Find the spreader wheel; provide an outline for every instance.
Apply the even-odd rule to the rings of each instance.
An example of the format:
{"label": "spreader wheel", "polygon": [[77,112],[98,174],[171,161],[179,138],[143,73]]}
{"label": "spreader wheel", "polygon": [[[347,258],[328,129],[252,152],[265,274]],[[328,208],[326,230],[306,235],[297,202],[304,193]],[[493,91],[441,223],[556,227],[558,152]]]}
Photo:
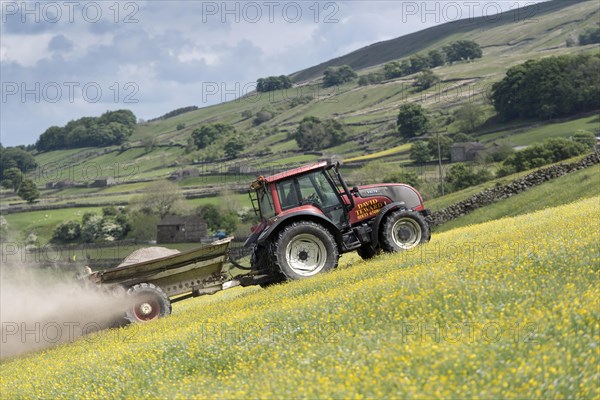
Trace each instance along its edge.
{"label": "spreader wheel", "polygon": [[128,304],[126,314],[126,318],[131,322],[145,322],[170,315],[172,309],[170,301],[168,297],[163,290],[153,284],[145,283],[141,283],[135,285],[128,289]]}

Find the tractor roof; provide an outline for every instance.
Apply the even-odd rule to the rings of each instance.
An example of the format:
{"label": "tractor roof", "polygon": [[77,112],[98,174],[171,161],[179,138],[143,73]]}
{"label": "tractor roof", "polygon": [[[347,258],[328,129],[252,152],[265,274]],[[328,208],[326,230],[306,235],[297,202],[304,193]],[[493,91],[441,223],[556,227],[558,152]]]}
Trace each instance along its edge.
{"label": "tractor roof", "polygon": [[252,187],[256,188],[260,186],[265,183],[271,183],[275,182],[294,176],[317,170],[319,170],[331,165],[328,161],[321,161],[316,163],[311,164],[285,171],[266,177],[260,177],[252,183]]}

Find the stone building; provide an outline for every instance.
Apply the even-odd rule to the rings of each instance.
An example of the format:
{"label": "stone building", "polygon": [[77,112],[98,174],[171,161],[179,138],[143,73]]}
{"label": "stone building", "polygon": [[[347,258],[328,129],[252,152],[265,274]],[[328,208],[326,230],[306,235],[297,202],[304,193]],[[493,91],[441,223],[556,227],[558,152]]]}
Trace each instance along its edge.
{"label": "stone building", "polygon": [[450,150],[452,163],[460,162],[471,161],[475,160],[477,154],[481,153],[485,150],[485,146],[478,142],[460,142],[452,145]]}
{"label": "stone building", "polygon": [[207,224],[200,216],[167,216],[160,221],[157,226],[157,243],[175,243],[200,242],[208,236]]}

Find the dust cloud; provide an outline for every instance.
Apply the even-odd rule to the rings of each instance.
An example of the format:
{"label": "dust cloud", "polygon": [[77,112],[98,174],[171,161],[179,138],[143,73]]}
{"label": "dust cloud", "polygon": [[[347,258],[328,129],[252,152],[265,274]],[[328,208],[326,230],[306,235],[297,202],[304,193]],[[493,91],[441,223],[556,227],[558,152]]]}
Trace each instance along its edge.
{"label": "dust cloud", "polygon": [[74,274],[65,274],[53,269],[42,269],[38,267],[31,267],[24,264],[14,265],[2,263],[0,275],[0,320],[1,324],[0,341],[0,359],[5,359],[33,351],[51,347],[63,343],[72,342],[78,338],[110,327],[121,320],[126,306],[122,297],[100,291],[97,287],[84,285],[82,281],[75,279]]}

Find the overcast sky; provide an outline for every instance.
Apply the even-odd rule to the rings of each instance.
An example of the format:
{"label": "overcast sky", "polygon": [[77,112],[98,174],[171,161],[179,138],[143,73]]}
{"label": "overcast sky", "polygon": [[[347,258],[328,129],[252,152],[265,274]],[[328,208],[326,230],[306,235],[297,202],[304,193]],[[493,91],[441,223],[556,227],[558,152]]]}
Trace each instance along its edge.
{"label": "overcast sky", "polygon": [[4,146],[34,143],[48,126],[65,124],[70,120],[85,116],[96,116],[108,110],[127,108],[132,110],[138,118],[151,119],[177,108],[192,105],[201,107],[232,99],[249,91],[258,77],[287,74],[315,65],[372,43],[397,37],[435,25],[459,19],[493,15],[502,10],[513,9],[540,1],[510,1],[295,1],[234,2],[188,1],[47,1],[39,2],[1,1],[0,65],[2,92],[0,115],[1,141]]}

